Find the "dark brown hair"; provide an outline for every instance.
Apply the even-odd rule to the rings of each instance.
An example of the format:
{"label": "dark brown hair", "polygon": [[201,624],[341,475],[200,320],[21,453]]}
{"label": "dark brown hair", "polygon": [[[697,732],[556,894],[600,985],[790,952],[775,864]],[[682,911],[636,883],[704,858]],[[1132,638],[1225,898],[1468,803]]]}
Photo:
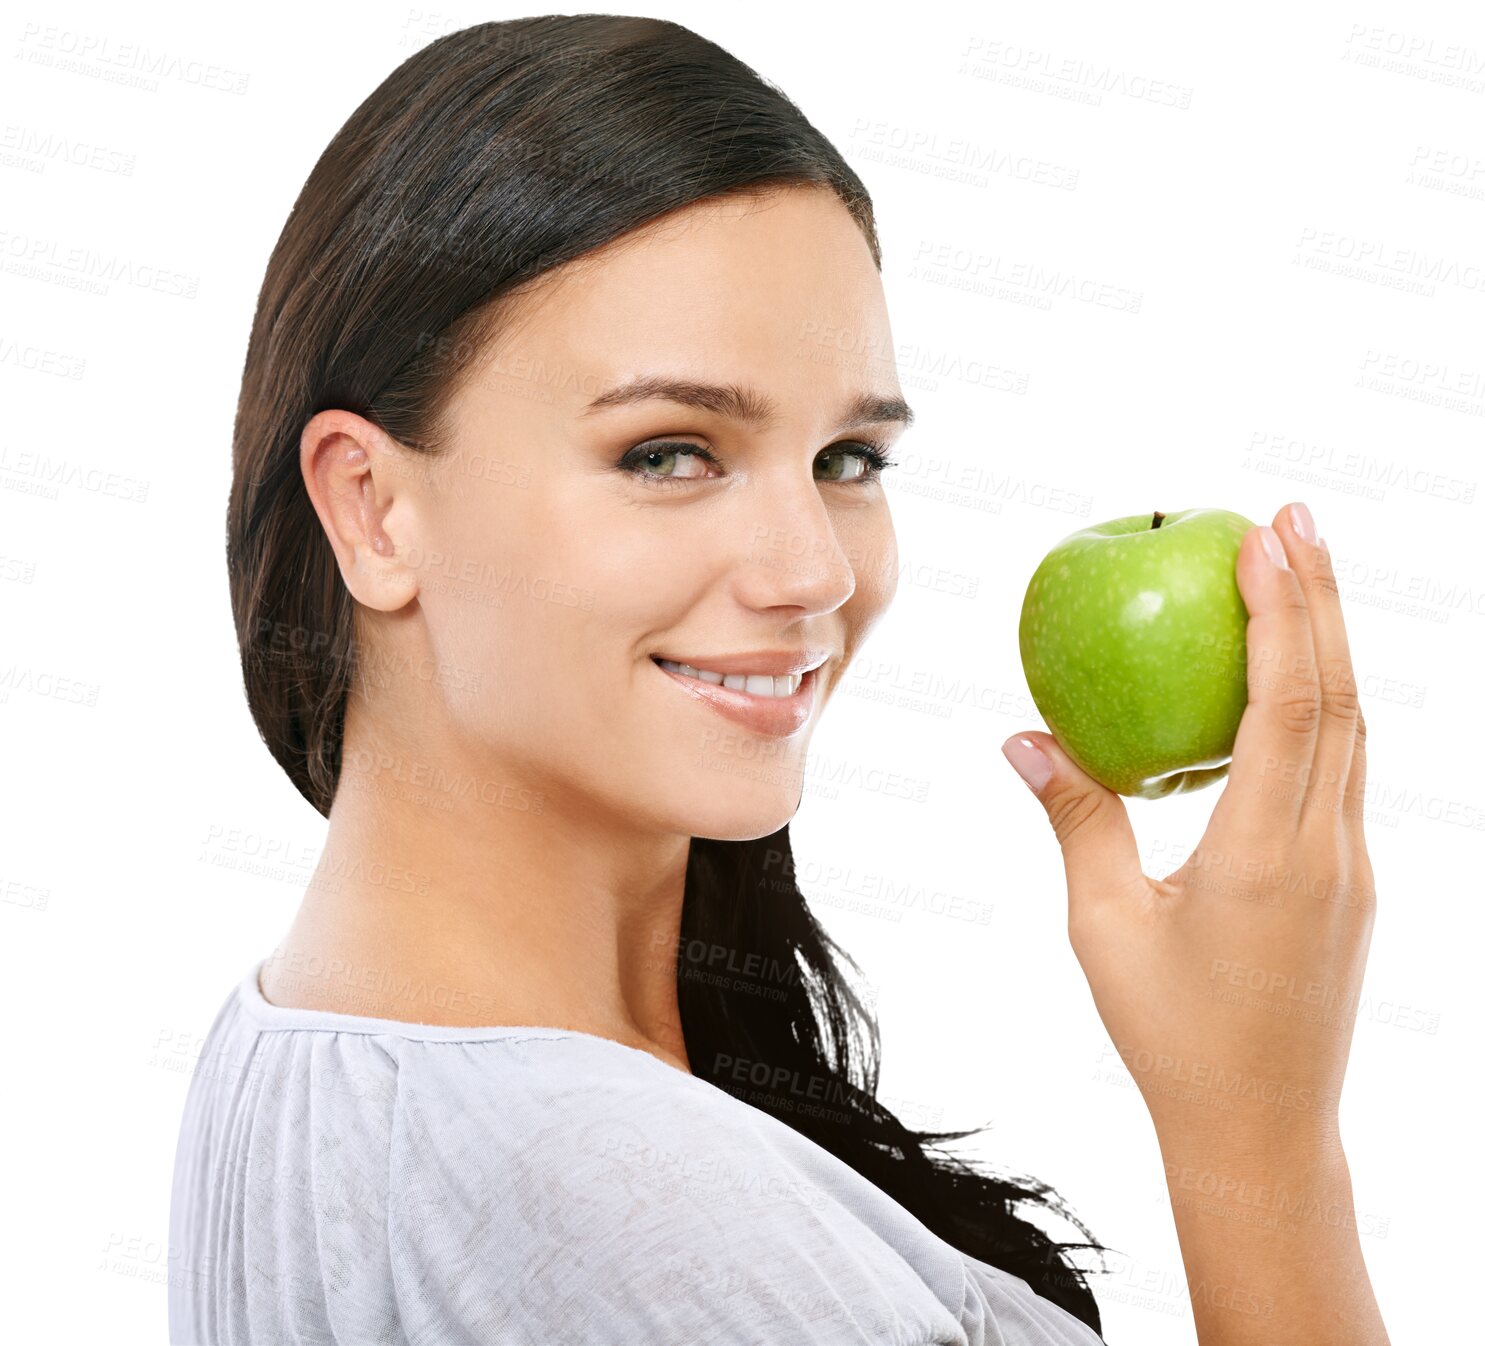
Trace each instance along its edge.
{"label": "dark brown hair", "polygon": [[[346,702],[359,657],[354,606],[302,480],[298,440],[316,412],[337,407],[363,415],[412,450],[434,455],[447,446],[447,401],[525,284],[673,210],[719,195],[809,186],[832,191],[856,219],[880,267],[871,201],[854,171],[783,93],[725,50],[675,22],[587,13],[485,23],[440,37],[403,63],[355,110],[316,163],[272,252],[255,312],[235,422],[227,543],[231,595],[249,707],[269,749],[307,801],[328,817],[339,774]],[[751,843],[692,838],[676,970],[686,1048],[694,1072],[784,1121],[856,1169],[959,1250],[1012,1272],[1098,1330],[1098,1308],[1070,1251],[1100,1248],[1045,1184],[980,1173],[942,1147],[972,1133],[912,1130],[876,1099],[880,1041],[875,1020],[841,972],[843,954],[817,922],[796,883],[787,827]],[[700,976],[697,951],[734,950],[767,980]],[[1019,1211],[1040,1206],[1072,1221],[1088,1241],[1060,1244]],[[801,1086],[827,1106],[798,1108]]]}

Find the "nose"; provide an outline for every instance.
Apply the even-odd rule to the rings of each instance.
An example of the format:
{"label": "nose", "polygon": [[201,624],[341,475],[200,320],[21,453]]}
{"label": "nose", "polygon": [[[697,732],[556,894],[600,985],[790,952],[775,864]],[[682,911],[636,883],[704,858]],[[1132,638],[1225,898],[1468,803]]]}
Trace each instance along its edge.
{"label": "nose", "polygon": [[819,483],[811,478],[801,486],[794,481],[759,483],[759,493],[744,529],[745,562],[735,569],[735,593],[741,603],[758,610],[788,606],[799,609],[798,616],[830,613],[847,602],[856,590],[856,567],[861,558],[853,556],[842,543],[835,518],[823,498]]}

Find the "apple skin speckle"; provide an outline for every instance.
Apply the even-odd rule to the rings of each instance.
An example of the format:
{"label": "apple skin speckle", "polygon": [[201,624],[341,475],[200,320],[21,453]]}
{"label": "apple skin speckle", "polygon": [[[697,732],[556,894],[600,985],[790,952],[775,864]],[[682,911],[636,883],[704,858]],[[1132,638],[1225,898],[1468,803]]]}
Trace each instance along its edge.
{"label": "apple skin speckle", "polygon": [[1032,697],[1050,732],[1086,773],[1120,795],[1153,799],[1206,787],[1225,776],[1247,698],[1246,653],[1247,611],[1237,587],[1235,569],[1239,545],[1253,522],[1229,510],[1199,508],[1166,513],[1159,529],[1150,528],[1153,511],[1112,520],[1070,534],[1048,552],[1029,581],[1020,617],[1019,642],[1023,668]]}

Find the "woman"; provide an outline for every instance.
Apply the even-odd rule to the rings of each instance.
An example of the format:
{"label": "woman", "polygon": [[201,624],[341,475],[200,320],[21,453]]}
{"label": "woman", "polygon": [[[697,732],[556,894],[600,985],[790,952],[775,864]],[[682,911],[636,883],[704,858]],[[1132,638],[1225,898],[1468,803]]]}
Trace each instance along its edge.
{"label": "woman", "polygon": [[[937,1147],[957,1134],[911,1131],[876,1100],[877,1032],[795,884],[789,841],[810,730],[895,589],[896,547],[880,476],[911,417],[895,372],[870,203],[858,178],[779,90],[685,27],[650,19],[580,14],[481,24],[435,41],[393,72],[341,129],[310,175],[268,266],[248,351],[235,434],[227,552],[248,700],[269,749],[329,825],[324,855],[283,945],[253,966],[216,1017],[186,1105],[175,1168],[171,1249],[193,1273],[170,1291],[173,1342],[1096,1343],[1100,1317],[1071,1244],[1052,1239],[1030,1214],[1066,1212],[1047,1186],[977,1173]],[[1261,941],[1315,976],[1360,980],[1370,907],[1257,908],[1194,862],[1163,882],[1143,878],[1124,811],[1040,733],[1007,746],[1046,806],[1066,854],[1073,942],[1114,1040],[1131,1063],[1174,1053],[1339,1089],[1346,1047],[1197,1001],[1203,959]],[[1350,670],[1325,556],[1287,517],[1245,541],[1238,569],[1257,635],[1297,662],[1255,695],[1214,825],[1221,837],[1369,888],[1359,824],[1330,814],[1312,836],[1261,776],[1264,759],[1301,753],[1333,770],[1326,799],[1361,798],[1355,700],[1296,664],[1315,649]],[[1325,1225],[1306,1232],[1315,1269],[1176,1204],[1203,1343],[1259,1340],[1210,1281],[1265,1287],[1296,1342],[1384,1340],[1355,1243]],[[1140,1078],[1168,1159],[1282,1181],[1298,1164],[1330,1197],[1349,1192],[1331,1104],[1296,1117],[1242,1101],[1220,1119]]]}

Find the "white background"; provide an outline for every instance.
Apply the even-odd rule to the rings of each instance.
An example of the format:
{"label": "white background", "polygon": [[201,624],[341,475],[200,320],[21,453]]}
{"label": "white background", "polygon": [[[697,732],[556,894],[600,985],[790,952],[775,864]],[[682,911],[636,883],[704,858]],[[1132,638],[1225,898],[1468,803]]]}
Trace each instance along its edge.
{"label": "white background", "polygon": [[[794,841],[804,889],[871,981],[882,1018],[884,1094],[917,1126],[991,1126],[971,1153],[1053,1183],[1115,1256],[1097,1290],[1110,1343],[1195,1341],[1159,1154],[1143,1103],[1110,1048],[1066,939],[1062,863],[1044,813],[997,751],[1013,730],[1037,726],[1016,652],[1019,600],[1036,561],[1068,531],[1128,513],[1220,505],[1266,523],[1287,500],[1307,500],[1336,558],[1370,737],[1367,829],[1381,901],[1342,1111],[1365,1255],[1394,1342],[1444,1340],[1478,1247],[1479,907],[1485,796],[1478,769],[1484,583],[1479,486],[1485,425],[1485,24],[1475,5],[1267,5],[1207,13],[1190,7],[918,4],[882,13],[758,3],[746,6],[640,5],[715,39],[783,88],[856,167],[875,199],[901,382],[919,415],[887,480],[905,569],[896,600],[818,730]],[[292,201],[324,145],[359,101],[416,48],[453,28],[539,9],[259,3],[247,8],[29,3],[4,18],[0,236],[0,685],[5,843],[0,859],[0,952],[9,1034],[5,1334],[10,1340],[163,1342],[170,1166],[192,1055],[226,993],[287,928],[325,829],[263,748],[242,695],[223,556],[232,415],[258,283]],[[1170,873],[1200,837],[1218,791],[1129,807],[1152,874]],[[117,60],[131,43],[178,71],[152,78]],[[138,283],[149,267],[184,277],[188,296]],[[920,888],[917,904],[865,897],[879,883]],[[124,274],[90,289],[78,253]],[[988,366],[1016,372],[1019,392],[976,378]]]}

